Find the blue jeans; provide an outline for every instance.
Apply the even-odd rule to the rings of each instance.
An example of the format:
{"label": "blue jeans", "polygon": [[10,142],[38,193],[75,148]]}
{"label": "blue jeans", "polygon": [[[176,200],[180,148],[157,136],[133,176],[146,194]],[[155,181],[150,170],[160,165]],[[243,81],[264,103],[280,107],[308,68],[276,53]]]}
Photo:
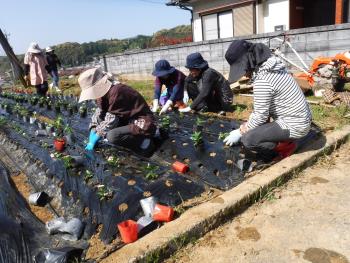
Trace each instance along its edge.
{"label": "blue jeans", "polygon": [[53,70],[50,72],[50,76],[52,77],[53,82],[53,86],[58,87],[59,81],[58,70]]}

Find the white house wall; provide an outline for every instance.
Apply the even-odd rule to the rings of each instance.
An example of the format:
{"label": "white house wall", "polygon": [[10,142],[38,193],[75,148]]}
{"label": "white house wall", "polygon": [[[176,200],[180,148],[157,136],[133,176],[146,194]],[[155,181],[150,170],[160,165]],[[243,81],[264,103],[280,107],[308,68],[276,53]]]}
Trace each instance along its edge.
{"label": "white house wall", "polygon": [[[262,27],[264,31],[265,32],[258,32],[261,33],[265,33],[274,32],[275,30],[275,26],[280,25],[285,25],[285,30],[289,30],[289,0],[267,0],[269,1],[265,1],[260,5],[258,6],[262,8],[263,9],[259,12],[262,12],[263,19],[263,26],[261,25],[257,27],[261,30]],[[261,23],[262,22],[259,18],[259,23]]]}

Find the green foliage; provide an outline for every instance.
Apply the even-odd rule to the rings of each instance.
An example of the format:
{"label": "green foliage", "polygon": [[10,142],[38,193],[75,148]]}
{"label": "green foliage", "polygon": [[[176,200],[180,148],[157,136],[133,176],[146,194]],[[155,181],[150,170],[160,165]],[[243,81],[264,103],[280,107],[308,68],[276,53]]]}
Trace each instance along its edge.
{"label": "green foliage", "polygon": [[147,163],[147,165],[143,167],[143,170],[145,174],[145,178],[148,180],[154,180],[158,178],[160,176],[156,173],[159,169],[160,168],[156,165],[153,165],[149,163]]}
{"label": "green foliage", "polygon": [[114,167],[120,167],[120,159],[118,157],[114,156],[110,156],[109,158],[108,156],[107,162],[108,164]]}
{"label": "green foliage", "polygon": [[84,179],[85,182],[87,182],[92,178],[93,178],[94,175],[93,174],[90,170],[85,170]]}
{"label": "green foliage", "polygon": [[73,167],[73,158],[69,155],[65,155],[67,156],[63,156],[62,159],[63,162],[66,169],[69,169]]}
{"label": "green foliage", "polygon": [[161,118],[160,121],[161,122],[160,125],[162,128],[167,129],[170,127],[170,118],[169,116],[165,116]]}
{"label": "green foliage", "polygon": [[100,201],[106,200],[112,198],[113,196],[113,192],[104,185],[98,185],[97,188],[97,195]]}
{"label": "green foliage", "polygon": [[202,133],[201,131],[197,131],[195,132],[191,135],[191,139],[193,142],[195,146],[196,146],[200,145],[203,141]]}
{"label": "green foliage", "polygon": [[198,116],[196,120],[196,125],[198,126],[202,126],[205,122],[206,121],[200,118]]}
{"label": "green foliage", "polygon": [[7,119],[4,117],[0,117],[0,127],[4,127],[7,123]]}
{"label": "green foliage", "polygon": [[230,133],[229,132],[223,133],[225,132],[220,132],[218,138],[220,140],[222,140],[226,138]]}

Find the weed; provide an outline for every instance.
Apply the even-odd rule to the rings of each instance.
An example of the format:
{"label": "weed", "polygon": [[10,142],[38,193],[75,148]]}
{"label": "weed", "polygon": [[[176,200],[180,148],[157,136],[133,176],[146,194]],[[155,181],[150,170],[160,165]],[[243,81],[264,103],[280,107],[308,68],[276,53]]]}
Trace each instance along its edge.
{"label": "weed", "polygon": [[145,174],[145,178],[148,180],[154,180],[158,178],[160,176],[156,173],[159,169],[160,168],[156,165],[153,165],[149,163],[147,163],[147,165],[143,167],[143,170]]}
{"label": "weed", "polygon": [[200,145],[203,141],[202,132],[198,131],[196,132],[194,132],[191,136],[191,140],[193,141],[194,145],[195,146],[196,146]]}
{"label": "weed", "polygon": [[348,106],[346,105],[341,105],[335,108],[335,113],[339,118],[343,118],[346,114],[348,110]]}

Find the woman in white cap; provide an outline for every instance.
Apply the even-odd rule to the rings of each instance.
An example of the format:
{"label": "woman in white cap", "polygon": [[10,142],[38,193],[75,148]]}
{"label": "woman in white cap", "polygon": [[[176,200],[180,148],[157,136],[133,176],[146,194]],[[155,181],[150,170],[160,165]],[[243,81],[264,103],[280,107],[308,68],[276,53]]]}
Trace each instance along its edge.
{"label": "woman in white cap", "polygon": [[62,91],[59,89],[59,83],[58,66],[61,67],[61,63],[57,56],[54,52],[54,49],[50,48],[52,47],[48,47],[45,49],[46,53],[46,57],[48,64],[50,68],[50,72],[49,73],[52,78],[53,83],[52,84],[53,88],[55,88],[58,92]]}
{"label": "woman in white cap", "polygon": [[25,80],[29,82],[33,86],[36,88],[38,95],[42,96],[46,96],[48,88],[48,83],[47,81],[48,77],[48,73],[50,69],[45,56],[38,44],[33,42],[30,45],[26,53],[24,58],[24,62]]}
{"label": "woman in white cap", "polygon": [[152,154],[155,148],[153,141],[153,137],[156,131],[156,125],[154,117],[147,103],[140,93],[130,87],[120,83],[116,83],[104,72],[96,67],[85,71],[79,76],[78,81],[82,90],[80,96],[79,102],[87,100],[96,100],[97,108],[93,116],[89,127],[90,131],[89,141],[86,146],[85,150],[92,151],[99,140],[105,137],[110,143],[128,148],[141,155],[148,156]]}

